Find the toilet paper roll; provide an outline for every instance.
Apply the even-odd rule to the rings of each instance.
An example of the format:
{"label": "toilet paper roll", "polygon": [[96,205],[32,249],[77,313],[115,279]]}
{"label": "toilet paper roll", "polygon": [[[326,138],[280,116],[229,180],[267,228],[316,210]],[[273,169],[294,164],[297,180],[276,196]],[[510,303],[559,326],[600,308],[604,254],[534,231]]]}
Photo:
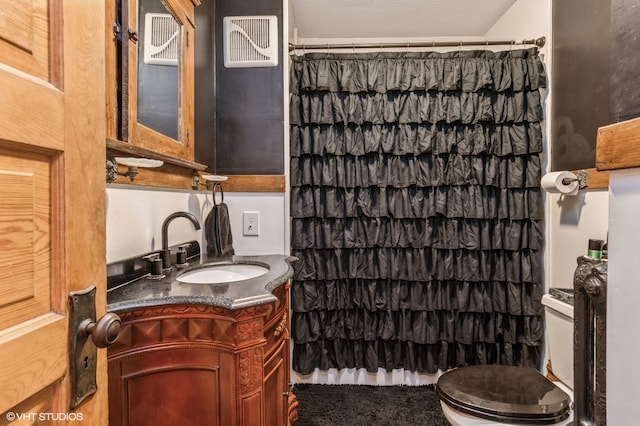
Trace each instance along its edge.
{"label": "toilet paper roll", "polygon": [[[576,175],[568,171],[560,171],[558,172],[551,172],[544,175],[541,180],[541,186],[547,193],[558,193],[568,195],[577,195],[579,188],[579,183]],[[567,184],[563,183],[564,178],[573,180]]]}

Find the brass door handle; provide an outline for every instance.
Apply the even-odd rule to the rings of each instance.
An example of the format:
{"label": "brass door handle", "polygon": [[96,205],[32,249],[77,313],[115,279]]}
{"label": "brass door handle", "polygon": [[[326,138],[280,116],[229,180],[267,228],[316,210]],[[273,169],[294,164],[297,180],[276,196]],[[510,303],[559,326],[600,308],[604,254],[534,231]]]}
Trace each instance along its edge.
{"label": "brass door handle", "polygon": [[121,329],[121,318],[115,313],[109,312],[96,322],[88,318],[81,322],[78,328],[78,333],[84,333],[85,336],[91,336],[91,338],[96,347],[104,348],[116,342]]}

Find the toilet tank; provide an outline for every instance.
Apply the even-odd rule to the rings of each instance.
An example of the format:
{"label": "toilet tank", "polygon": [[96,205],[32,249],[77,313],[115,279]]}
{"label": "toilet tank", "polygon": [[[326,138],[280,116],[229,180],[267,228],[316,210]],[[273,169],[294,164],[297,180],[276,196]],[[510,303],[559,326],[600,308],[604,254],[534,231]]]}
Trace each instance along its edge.
{"label": "toilet tank", "polygon": [[545,327],[548,358],[550,359],[552,372],[566,386],[572,390],[574,386],[573,369],[573,303],[572,290],[549,289],[551,294],[543,294],[542,303],[545,308]]}

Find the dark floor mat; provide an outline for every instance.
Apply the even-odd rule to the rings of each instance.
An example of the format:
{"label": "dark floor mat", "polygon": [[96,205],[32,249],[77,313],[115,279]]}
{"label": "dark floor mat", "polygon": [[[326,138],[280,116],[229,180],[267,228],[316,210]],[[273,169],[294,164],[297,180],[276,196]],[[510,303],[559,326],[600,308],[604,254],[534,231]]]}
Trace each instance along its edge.
{"label": "dark floor mat", "polygon": [[345,425],[366,425],[370,426],[393,425],[411,425],[444,426],[448,425],[440,407],[440,403],[433,386],[380,386],[296,384],[293,390],[299,402],[297,426],[316,425],[338,426]]}

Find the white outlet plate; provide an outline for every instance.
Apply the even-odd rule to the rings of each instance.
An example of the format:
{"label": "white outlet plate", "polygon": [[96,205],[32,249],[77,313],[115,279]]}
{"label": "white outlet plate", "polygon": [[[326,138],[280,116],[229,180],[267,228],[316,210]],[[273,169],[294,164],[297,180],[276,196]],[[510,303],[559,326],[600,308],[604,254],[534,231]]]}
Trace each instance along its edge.
{"label": "white outlet plate", "polygon": [[260,231],[260,212],[254,211],[244,211],[243,214],[243,236],[258,236]]}

